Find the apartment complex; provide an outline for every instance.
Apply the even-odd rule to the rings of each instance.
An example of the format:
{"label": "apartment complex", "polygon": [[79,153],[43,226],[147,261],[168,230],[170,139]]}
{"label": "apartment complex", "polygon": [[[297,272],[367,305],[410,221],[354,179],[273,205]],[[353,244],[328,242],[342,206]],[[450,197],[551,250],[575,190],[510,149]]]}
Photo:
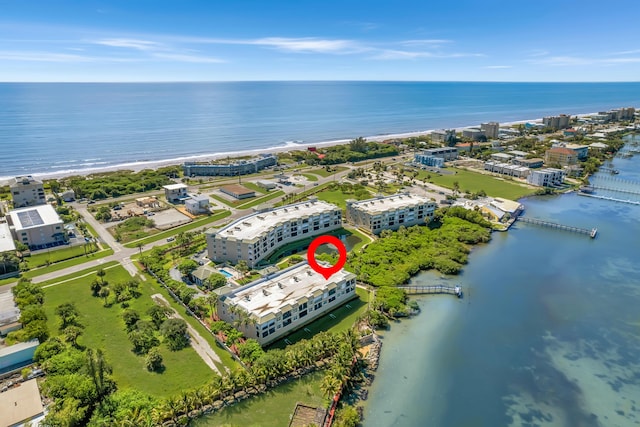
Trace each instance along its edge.
{"label": "apartment complex", "polygon": [[577,151],[564,147],[552,147],[545,152],[545,164],[550,165],[554,165],[558,164],[562,166],[566,166],[576,164],[578,157]]}
{"label": "apartment complex", "polygon": [[209,258],[217,262],[228,261],[234,263],[244,259],[251,268],[285,244],[331,231],[340,228],[342,224],[342,213],[339,207],[322,201],[311,200],[245,216],[233,222],[219,230],[212,229],[206,233],[207,246]]}
{"label": "apartment complex", "polygon": [[21,176],[13,178],[10,183],[10,189],[12,196],[14,208],[19,208],[31,206],[44,205],[46,202],[43,184],[41,181],[37,180],[30,175],[26,176]]}
{"label": "apartment complex", "polygon": [[265,154],[255,158],[247,160],[241,160],[230,163],[214,164],[201,164],[193,162],[185,162],[183,166],[184,176],[235,176],[255,173],[263,169],[277,164],[277,157],[272,154]]}
{"label": "apartment complex", "polygon": [[497,122],[490,122],[486,123],[482,123],[481,126],[481,130],[483,131],[487,138],[498,138],[499,134],[499,123]]}
{"label": "apartment complex", "polygon": [[436,203],[427,198],[407,193],[359,201],[347,200],[346,219],[353,224],[374,234],[378,234],[384,230],[396,230],[401,226],[407,227],[412,225],[428,223],[433,219]]}
{"label": "apartment complex", "polygon": [[551,187],[562,185],[565,177],[565,173],[563,170],[552,168],[543,169],[531,171],[527,178],[528,183],[536,186]]}
{"label": "apartment complex", "polygon": [[462,130],[462,137],[470,139],[474,141],[479,141],[483,139],[487,140],[486,139],[486,135],[484,131],[478,128],[467,128]]}
{"label": "apartment complex", "polygon": [[539,158],[523,159],[525,158],[515,158],[512,160],[512,164],[520,166],[522,166],[530,168],[538,168],[543,166],[543,159]]}
{"label": "apartment complex", "polygon": [[543,124],[545,127],[549,127],[555,130],[564,129],[570,127],[570,121],[571,117],[568,115],[562,114],[558,116],[549,116],[543,118]]}
{"label": "apartment complex", "polygon": [[218,301],[217,313],[222,320],[230,323],[240,321],[239,329],[246,337],[255,339],[262,345],[266,345],[305,325],[331,310],[356,297],[356,275],[341,269],[327,280],[304,262],[248,284],[221,296]]}
{"label": "apartment complex", "polygon": [[66,235],[63,226],[63,222],[56,212],[53,206],[45,204],[33,207],[23,208],[10,211],[7,217],[14,239],[28,246],[31,250],[41,249],[58,245],[66,242]]}
{"label": "apartment complex", "polygon": [[455,140],[456,136],[455,134],[455,130],[447,130],[442,129],[438,130],[435,130],[430,134],[432,142],[437,143],[446,143],[451,140]]}

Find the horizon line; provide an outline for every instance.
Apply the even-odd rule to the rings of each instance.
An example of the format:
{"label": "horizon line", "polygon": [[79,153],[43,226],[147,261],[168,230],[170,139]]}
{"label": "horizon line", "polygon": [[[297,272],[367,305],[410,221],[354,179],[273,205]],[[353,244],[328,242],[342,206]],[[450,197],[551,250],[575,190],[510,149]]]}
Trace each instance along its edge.
{"label": "horizon line", "polygon": [[356,82],[388,83],[390,82],[397,83],[504,83],[508,84],[513,83],[533,83],[538,84],[542,83],[555,84],[583,84],[640,83],[640,80],[601,80],[570,81],[560,80],[556,81],[534,80],[428,80],[405,80],[379,79],[266,79],[262,80],[254,79],[248,79],[246,80],[94,80],[81,81],[73,80],[26,80],[22,81],[16,80],[0,80],[0,84],[54,84],[58,83],[73,84],[155,84],[178,83],[259,83],[282,82]]}

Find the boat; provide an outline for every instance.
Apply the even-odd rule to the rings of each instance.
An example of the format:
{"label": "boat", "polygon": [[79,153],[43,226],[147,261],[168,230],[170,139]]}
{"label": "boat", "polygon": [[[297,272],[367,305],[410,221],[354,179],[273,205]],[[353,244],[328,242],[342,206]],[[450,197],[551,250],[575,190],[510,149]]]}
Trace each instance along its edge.
{"label": "boat", "polygon": [[458,298],[462,298],[463,295],[461,287],[462,286],[456,285],[454,289],[455,294]]}
{"label": "boat", "polygon": [[591,231],[590,236],[591,238],[595,238],[597,234],[597,228],[593,228]]}

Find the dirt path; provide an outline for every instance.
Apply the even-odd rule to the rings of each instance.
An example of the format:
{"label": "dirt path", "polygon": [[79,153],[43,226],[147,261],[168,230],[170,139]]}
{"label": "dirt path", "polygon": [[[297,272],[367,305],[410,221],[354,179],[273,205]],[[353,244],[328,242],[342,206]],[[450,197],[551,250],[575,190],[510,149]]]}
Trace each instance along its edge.
{"label": "dirt path", "polygon": [[[210,368],[221,375],[220,371],[214,362],[218,363],[222,366],[224,365],[220,358],[211,347],[207,341],[187,322],[187,327],[191,340],[191,346],[196,352]],[[174,313],[169,317],[183,319],[181,315],[174,309],[170,305],[168,301],[160,294],[155,294],[151,296],[155,301],[171,309]]]}

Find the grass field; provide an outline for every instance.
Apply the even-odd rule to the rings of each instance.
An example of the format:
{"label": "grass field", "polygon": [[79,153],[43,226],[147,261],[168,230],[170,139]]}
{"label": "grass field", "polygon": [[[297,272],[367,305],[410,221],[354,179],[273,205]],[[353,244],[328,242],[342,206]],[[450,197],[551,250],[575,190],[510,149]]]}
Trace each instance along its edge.
{"label": "grass field", "polygon": [[298,380],[287,382],[264,393],[226,408],[219,412],[196,419],[190,425],[197,427],[232,426],[255,427],[278,427],[287,426],[298,402],[311,406],[328,406],[328,401],[324,397],[320,388],[324,372],[318,371],[304,376]]}
{"label": "grass field", "polygon": [[256,184],[252,182],[243,182],[242,185],[249,189],[253,190],[257,193],[261,194],[265,194],[268,192],[265,188],[261,187]]}
{"label": "grass field", "polygon": [[457,181],[461,192],[463,193],[467,191],[476,192],[483,190],[490,196],[497,197],[501,197],[512,200],[516,200],[522,197],[536,193],[534,189],[528,188],[517,183],[488,175],[455,168],[447,168],[456,172],[454,175],[438,175],[432,172],[421,171],[417,178],[420,181],[429,174],[431,176],[430,181],[435,184],[445,187],[453,189],[453,183]]}
{"label": "grass field", "polygon": [[308,173],[302,173],[301,175],[305,177],[308,181],[314,182],[318,181],[318,177],[316,175]]}
{"label": "grass field", "polygon": [[327,190],[314,194],[321,200],[338,205],[342,210],[346,210],[346,199],[355,199],[354,194],[346,194],[342,192],[339,188],[338,190],[331,191]]}
{"label": "grass field", "polygon": [[[67,282],[45,288],[45,310],[48,317],[49,330],[53,334],[57,334],[58,326],[58,319],[54,312],[56,306],[65,302],[73,301],[80,313],[80,323],[86,327],[78,342],[82,345],[104,349],[107,359],[113,368],[113,374],[119,388],[134,388],[156,396],[167,396],[175,394],[183,389],[197,387],[204,384],[212,377],[213,373],[191,347],[175,352],[170,351],[164,344],[159,347],[167,369],[162,373],[150,373],[144,367],[144,357],[136,356],[131,350],[132,346],[127,336],[121,316],[123,310],[118,304],[107,308],[103,307],[103,299],[92,296],[88,285],[96,275],[91,274],[85,277],[74,279]],[[149,295],[157,292],[149,281],[143,281],[140,287],[142,294],[139,298],[129,301],[131,307],[145,317],[145,311],[154,304]],[[113,268],[105,269],[106,273],[105,280],[114,283],[130,279],[129,273],[120,266]]]}
{"label": "grass field", "polygon": [[85,254],[92,252],[96,252],[98,249],[96,244],[92,243],[86,245],[72,246],[60,246],[56,248],[52,248],[36,254],[24,258],[30,269],[78,257],[82,257],[85,258]]}
{"label": "grass field", "polygon": [[110,248],[89,254],[87,256],[81,255],[77,257],[58,262],[45,267],[36,268],[22,273],[20,277],[30,278],[60,270],[69,267],[85,263],[85,262],[106,257],[114,253],[113,249]]}

